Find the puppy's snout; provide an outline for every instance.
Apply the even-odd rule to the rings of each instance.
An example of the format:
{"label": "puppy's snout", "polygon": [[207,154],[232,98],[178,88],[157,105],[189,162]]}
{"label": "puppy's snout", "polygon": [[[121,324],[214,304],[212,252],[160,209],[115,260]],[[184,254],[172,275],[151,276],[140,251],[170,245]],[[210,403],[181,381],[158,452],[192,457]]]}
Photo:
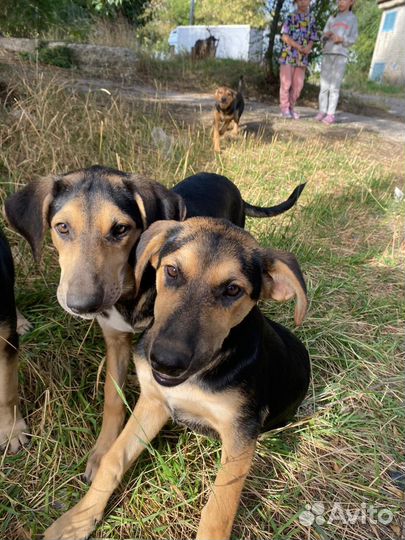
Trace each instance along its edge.
{"label": "puppy's snout", "polygon": [[178,377],[185,373],[191,363],[192,353],[186,350],[182,350],[171,343],[163,341],[158,341],[153,344],[150,354],[151,365],[154,370],[164,375],[167,375],[171,377]]}
{"label": "puppy's snout", "polygon": [[225,96],[221,97],[221,101],[222,103],[226,103],[227,102],[227,98],[228,97]]}
{"label": "puppy's snout", "polygon": [[78,314],[91,313],[95,313],[100,310],[103,304],[103,295],[101,291],[96,291],[90,294],[68,293],[66,300],[67,306],[72,312]]}

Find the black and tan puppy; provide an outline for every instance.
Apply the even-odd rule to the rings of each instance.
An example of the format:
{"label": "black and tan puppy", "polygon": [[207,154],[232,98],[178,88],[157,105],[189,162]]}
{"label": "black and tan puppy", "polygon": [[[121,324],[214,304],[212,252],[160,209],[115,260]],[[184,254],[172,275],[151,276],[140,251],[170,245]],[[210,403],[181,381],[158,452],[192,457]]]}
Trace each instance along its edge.
{"label": "black and tan puppy", "polygon": [[192,218],[182,223],[170,222],[157,222],[142,236],[137,250],[136,281],[140,282],[144,270],[150,262],[156,270],[157,295],[154,310],[154,322],[139,345],[134,357],[141,390],[140,396],[129,421],[111,448],[103,458],[89,491],[79,503],[55,522],[45,533],[45,540],[75,540],[87,538],[103,515],[107,501],[127,470],[171,416],[175,420],[199,431],[217,434],[222,442],[221,466],[208,501],[203,510],[197,536],[200,540],[224,540],[229,538],[244,482],[251,465],[259,433],[285,424],[294,413],[306,394],[310,373],[308,354],[303,344],[286,328],[264,317],[256,305],[260,297],[282,301],[296,297],[295,320],[299,325],[304,318],[307,307],[306,289],[303,277],[295,257],[290,253],[261,248],[250,234],[226,221],[206,218]]}
{"label": "black and tan puppy", "polygon": [[214,94],[215,102],[213,133],[214,152],[220,152],[220,137],[228,130],[232,128],[232,133],[236,136],[239,130],[239,124],[241,116],[244,110],[244,99],[242,94],[243,82],[243,76],[241,76],[238,85],[238,90],[236,91],[226,86],[222,86],[217,88]]}
{"label": "black and tan puppy", "polygon": [[246,215],[264,217],[280,214],[294,205],[304,186],[298,186],[288,200],[274,207],[262,208],[250,205],[243,200],[237,187],[225,177],[214,174],[202,173],[188,178],[171,190],[137,175],[97,166],[89,168],[58,176],[52,176],[31,183],[8,199],[5,204],[6,214],[11,225],[28,240],[37,259],[40,255],[45,231],[50,228],[53,243],[58,252],[61,274],[57,294],[59,303],[69,313],[88,319],[97,319],[102,329],[107,349],[104,416],[101,431],[86,469],[86,478],[91,481],[102,457],[121,431],[125,415],[124,404],[116,389],[124,387],[128,364],[132,354],[132,333],[143,331],[152,322],[155,293],[155,277],[153,268],[148,266],[136,296],[134,292],[133,268],[135,263],[135,249],[141,233],[157,220],[182,220],[187,216],[202,215],[225,218],[243,227]]}
{"label": "black and tan puppy", "polygon": [[19,340],[17,330],[17,313],[14,292],[14,269],[11,251],[5,236],[0,230],[0,450],[6,447],[9,452],[15,452],[28,440],[26,436],[27,426],[21,415],[18,404],[18,348]]}

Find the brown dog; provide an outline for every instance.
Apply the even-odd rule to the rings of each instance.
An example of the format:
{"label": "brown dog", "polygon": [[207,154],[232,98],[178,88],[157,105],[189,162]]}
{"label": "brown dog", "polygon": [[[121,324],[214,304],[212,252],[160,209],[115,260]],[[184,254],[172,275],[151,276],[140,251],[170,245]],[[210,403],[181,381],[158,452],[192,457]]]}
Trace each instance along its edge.
{"label": "brown dog", "polygon": [[216,103],[214,113],[214,118],[213,139],[215,152],[220,152],[220,136],[232,127],[232,131],[235,136],[238,134],[240,118],[244,110],[244,99],[242,94],[243,82],[243,76],[241,76],[239,82],[237,92],[226,86],[222,86],[217,88],[214,95]]}

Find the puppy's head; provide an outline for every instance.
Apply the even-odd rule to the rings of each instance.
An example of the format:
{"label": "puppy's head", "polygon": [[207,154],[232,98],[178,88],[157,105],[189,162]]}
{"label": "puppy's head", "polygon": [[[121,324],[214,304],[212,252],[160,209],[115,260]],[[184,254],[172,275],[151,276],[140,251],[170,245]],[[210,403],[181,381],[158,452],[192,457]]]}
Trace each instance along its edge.
{"label": "puppy's head", "polygon": [[137,249],[137,261],[135,269],[135,282],[139,283],[148,261],[156,270],[156,281],[157,295],[154,312],[154,323],[148,334],[146,344],[147,353],[156,380],[161,384],[169,386],[179,384],[191,376],[209,368],[215,360],[232,328],[236,327],[248,314],[260,298],[272,298],[280,302],[296,297],[295,320],[298,325],[303,321],[307,307],[305,282],[295,257],[290,253],[261,248],[250,234],[226,221],[209,218],[192,218],[182,223],[167,221],[155,222],[142,236]]}
{"label": "puppy's head", "polygon": [[40,258],[45,231],[50,228],[53,243],[58,252],[61,273],[57,296],[61,306],[70,313],[87,318],[92,318],[113,306],[125,290],[133,288],[133,273],[129,264],[134,257],[133,249],[142,232],[156,219],[185,219],[185,207],[182,198],[157,183],[148,181],[138,176],[98,166],[88,168],[59,176],[53,176],[32,182],[6,200],[5,209],[8,222],[29,242],[36,260]]}
{"label": "puppy's head", "polygon": [[236,96],[236,92],[230,88],[225,86],[221,86],[216,89],[214,96],[216,102],[221,109],[225,110],[229,108],[235,100]]}

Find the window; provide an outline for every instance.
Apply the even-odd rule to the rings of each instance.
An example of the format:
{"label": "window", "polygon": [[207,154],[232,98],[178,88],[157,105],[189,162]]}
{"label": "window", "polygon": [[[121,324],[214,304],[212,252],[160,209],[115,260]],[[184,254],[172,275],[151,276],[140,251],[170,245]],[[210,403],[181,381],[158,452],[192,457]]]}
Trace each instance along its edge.
{"label": "window", "polygon": [[397,11],[391,11],[385,13],[384,21],[383,23],[382,32],[390,32],[394,30],[394,28],[397,16]]}
{"label": "window", "polygon": [[383,77],[385,67],[385,63],[381,63],[375,62],[372,68],[371,79],[371,80],[376,81],[380,81]]}

